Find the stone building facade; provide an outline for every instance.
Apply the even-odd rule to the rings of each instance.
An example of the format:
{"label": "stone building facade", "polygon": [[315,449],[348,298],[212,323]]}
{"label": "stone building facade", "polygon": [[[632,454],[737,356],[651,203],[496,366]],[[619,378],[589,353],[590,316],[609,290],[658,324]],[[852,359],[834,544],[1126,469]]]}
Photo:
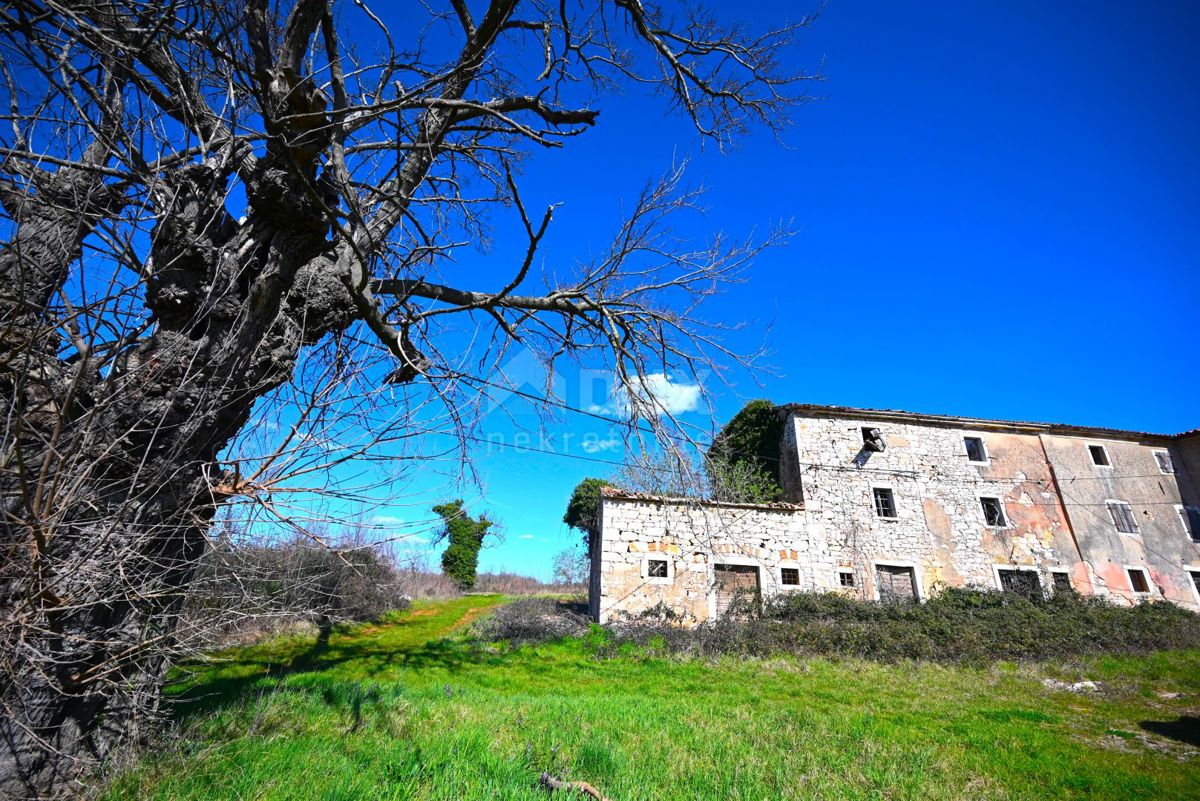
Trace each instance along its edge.
{"label": "stone building facade", "polygon": [[943,587],[979,586],[1042,594],[1072,590],[1130,604],[1152,598],[1200,608],[1200,432],[1175,435],[808,405],[790,405],[778,409],[785,421],[780,468],[786,503],[763,505],[724,504],[642,496],[607,489],[602,500],[601,529],[592,549],[591,612],[601,623],[665,604],[690,623],[720,614],[735,592],[837,591],[868,599],[926,598]]}

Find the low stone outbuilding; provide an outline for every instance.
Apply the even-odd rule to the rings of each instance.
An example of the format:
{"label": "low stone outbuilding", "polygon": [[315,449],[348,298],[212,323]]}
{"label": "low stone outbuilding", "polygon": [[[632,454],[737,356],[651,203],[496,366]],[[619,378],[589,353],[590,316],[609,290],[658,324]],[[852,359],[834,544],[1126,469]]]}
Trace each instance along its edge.
{"label": "low stone outbuilding", "polygon": [[1200,433],[1161,435],[1105,429],[793,404],[779,409],[785,420],[781,454],[781,481],[788,503],[742,505],[634,495],[607,488],[602,497],[601,529],[592,547],[591,614],[601,622],[637,614],[663,603],[688,623],[719,616],[739,590],[767,595],[800,590],[837,591],[867,599],[926,598],[947,586],[999,587],[1039,595],[1072,590],[1128,603],[1162,599],[1200,610],[1200,459]]}

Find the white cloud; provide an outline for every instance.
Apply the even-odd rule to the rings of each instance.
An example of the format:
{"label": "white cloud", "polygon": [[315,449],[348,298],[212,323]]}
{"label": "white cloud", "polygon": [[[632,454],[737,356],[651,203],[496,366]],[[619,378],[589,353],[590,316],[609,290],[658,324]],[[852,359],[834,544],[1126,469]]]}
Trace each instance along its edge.
{"label": "white cloud", "polygon": [[519,536],[519,539],[524,540],[534,540],[535,536],[531,534],[524,534]]}
{"label": "white cloud", "polygon": [[697,410],[700,402],[702,387],[697,383],[676,382],[664,373],[652,373],[646,375],[643,380],[635,379],[627,392],[623,392],[616,398],[603,405],[590,405],[587,410],[594,413],[611,414],[615,413],[628,414],[635,403],[646,414],[664,414],[676,415]]}
{"label": "white cloud", "polygon": [[620,439],[612,437],[602,440],[594,435],[588,434],[581,442],[580,447],[587,453],[592,454],[609,451],[621,447],[622,443]]}
{"label": "white cloud", "polygon": [[377,525],[403,525],[407,523],[405,519],[400,517],[389,515],[375,515],[370,520],[371,523]]}

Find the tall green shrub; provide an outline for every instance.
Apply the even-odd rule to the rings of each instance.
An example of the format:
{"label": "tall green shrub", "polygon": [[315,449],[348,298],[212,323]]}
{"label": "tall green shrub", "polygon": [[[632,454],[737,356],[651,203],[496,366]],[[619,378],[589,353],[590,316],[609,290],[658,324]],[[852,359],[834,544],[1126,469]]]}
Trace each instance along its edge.
{"label": "tall green shrub", "polygon": [[604,479],[590,477],[582,480],[574,489],[563,517],[563,522],[570,527],[582,532],[590,550],[591,539],[598,534],[600,526],[601,492],[603,487],[612,486],[611,482]]}
{"label": "tall green shrub", "polygon": [[782,498],[780,475],[781,440],[783,433],[783,422],[774,404],[767,399],[749,401],[720,431],[707,452],[705,462],[713,497],[717,500],[756,503],[777,501]]}
{"label": "tall green shrub", "polygon": [[479,553],[488,530],[493,526],[493,521],[482,515],[477,520],[468,515],[461,499],[434,506],[432,510],[444,520],[443,531],[438,540],[444,539],[449,543],[442,557],[443,572],[462,591],[468,590],[475,586]]}

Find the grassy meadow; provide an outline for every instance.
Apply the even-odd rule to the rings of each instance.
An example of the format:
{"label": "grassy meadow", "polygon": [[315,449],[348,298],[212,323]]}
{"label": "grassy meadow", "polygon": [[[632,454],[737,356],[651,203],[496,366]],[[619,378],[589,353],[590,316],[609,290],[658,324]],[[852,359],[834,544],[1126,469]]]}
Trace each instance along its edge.
{"label": "grassy meadow", "polygon": [[[285,638],[221,653],[208,662],[179,670],[170,692],[177,701],[178,737],[114,780],[103,793],[110,801],[142,799],[512,799],[547,800],[537,781],[541,771],[589,782],[614,801],[685,799],[1158,799],[1200,798],[1200,651],[1161,653],[1149,657],[1092,659],[1072,666],[996,664],[985,668],[822,659],[702,660],[669,658],[636,648],[611,659],[594,656],[596,632],[549,645],[513,649],[477,643],[465,634],[470,623],[506,600],[503,596],[469,596],[449,601],[421,603],[383,623],[344,629],[319,648],[311,637]],[[1099,692],[1077,693],[1047,688],[1044,679],[1099,681]]]}

